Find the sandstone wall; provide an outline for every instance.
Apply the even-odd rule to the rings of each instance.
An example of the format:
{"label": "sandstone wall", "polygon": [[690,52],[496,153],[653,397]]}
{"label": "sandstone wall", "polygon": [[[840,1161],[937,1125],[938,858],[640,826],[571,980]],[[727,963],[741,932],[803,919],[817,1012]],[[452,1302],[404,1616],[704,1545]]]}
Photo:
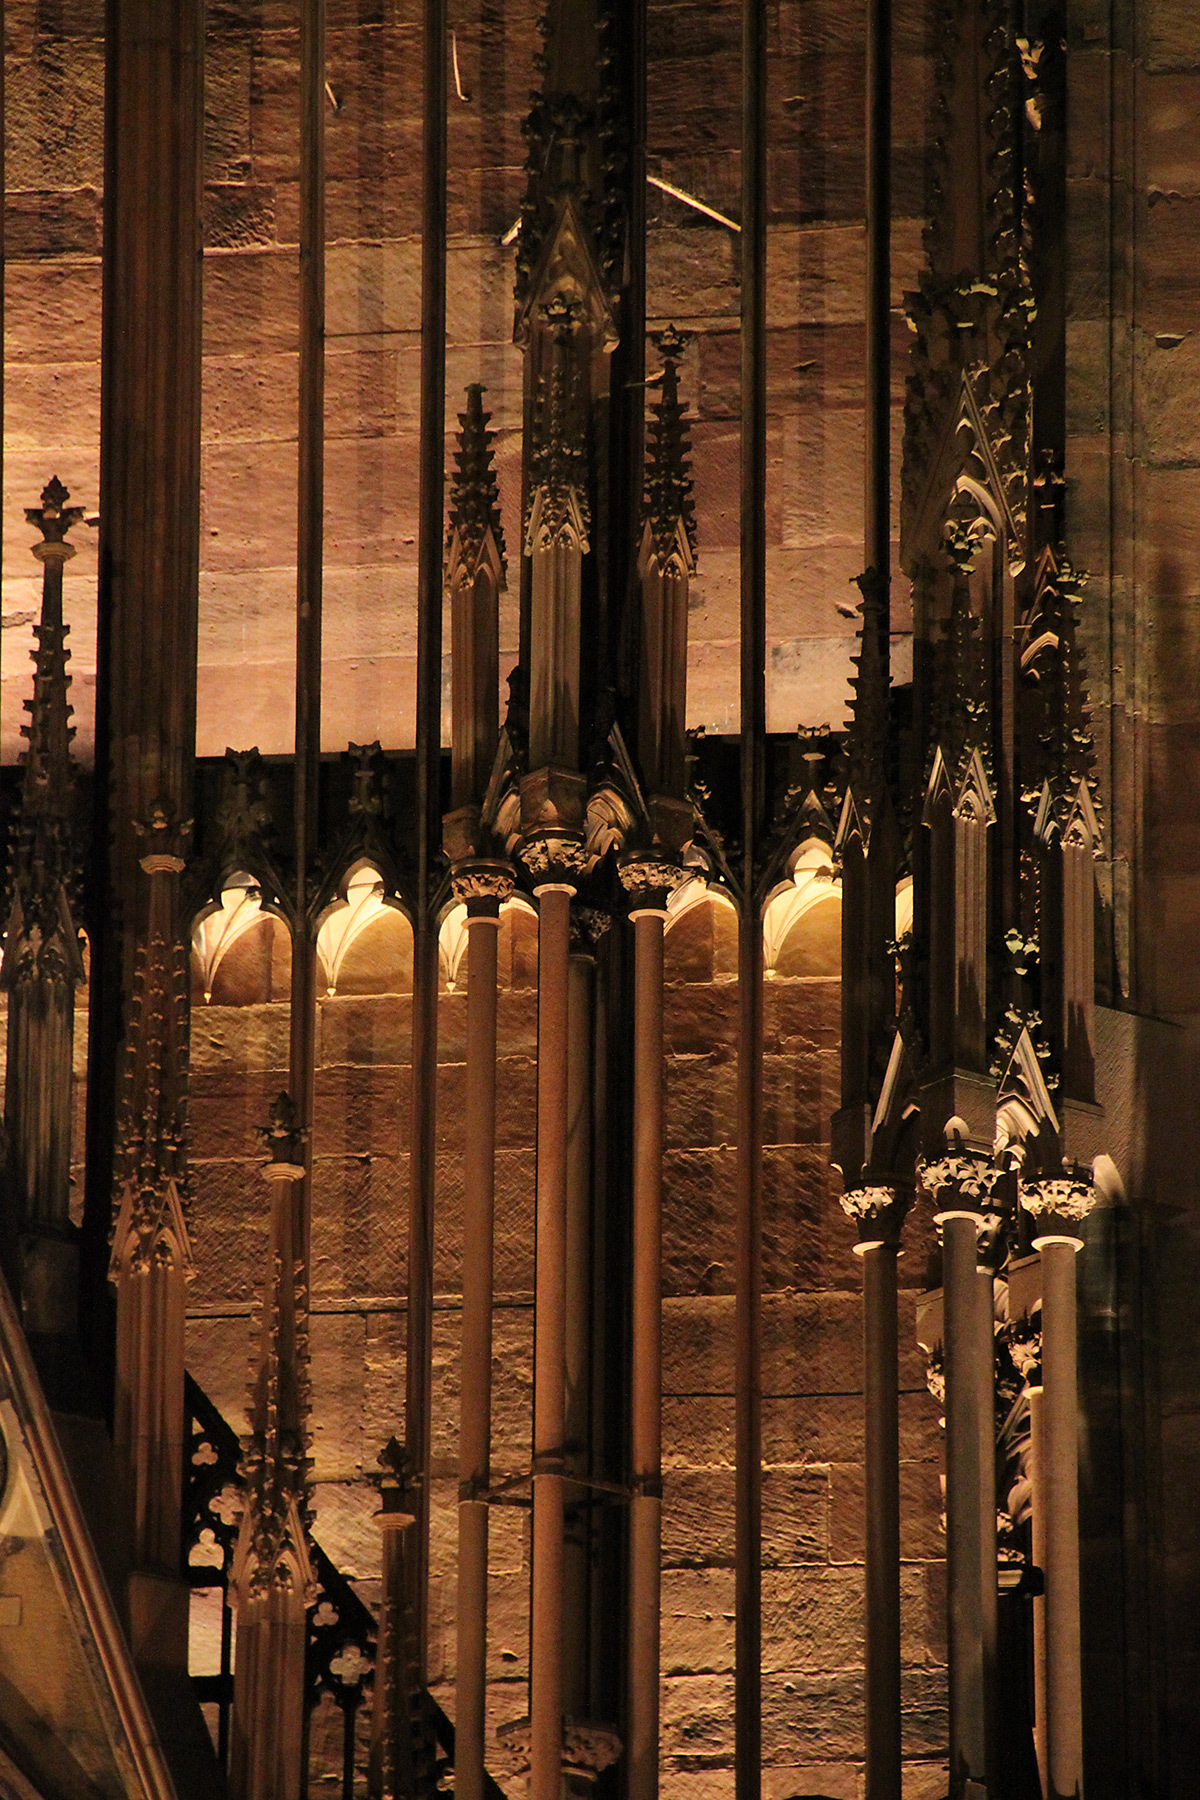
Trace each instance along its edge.
{"label": "sandstone wall", "polygon": [[[827,1164],[827,1124],[837,1086],[837,901],[803,917],[782,947],[767,992],[767,1141],[764,1240],[764,1675],[769,1796],[858,1794],[862,1732],[862,1411],[858,1267]],[[705,900],[672,925],[667,937],[664,1381],[663,1769],[667,1793],[731,1793],[733,1622],[733,1219],[735,1168],[736,947],[731,909]],[[402,1427],[410,1021],[408,928],[400,920],[370,926],[343,966],[344,990],[321,1001],[314,1187],[312,1325],[317,1536],[374,1605],[379,1553],[371,1472],[386,1436]],[[197,1005],[193,1023],[194,1233],[200,1273],[191,1295],[188,1364],[233,1424],[243,1417],[251,1292],[261,1263],[266,1202],[254,1131],[286,1071],[286,1009],[269,1000],[264,945],[243,939],[219,970],[210,1006]],[[500,937],[494,1481],[527,1470],[530,1457],[537,927],[528,915],[510,910]],[[465,994],[444,991],[439,1010],[439,1153],[434,1364],[434,1491],[431,1674],[434,1690],[453,1716],[454,1585]],[[938,1421],[913,1336],[912,1287],[902,1294],[902,1449],[906,1742],[915,1795],[941,1795],[944,1693]],[[490,1723],[523,1713],[527,1671],[528,1519],[519,1508],[493,1508]],[[927,1227],[913,1222],[905,1284],[920,1284]],[[515,1779],[498,1747],[491,1765],[508,1789]]]}

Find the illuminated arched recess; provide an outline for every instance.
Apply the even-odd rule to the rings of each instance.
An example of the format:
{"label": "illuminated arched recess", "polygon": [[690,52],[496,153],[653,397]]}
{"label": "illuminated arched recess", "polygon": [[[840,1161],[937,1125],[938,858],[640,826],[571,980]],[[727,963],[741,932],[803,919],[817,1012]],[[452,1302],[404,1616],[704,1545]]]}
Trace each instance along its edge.
{"label": "illuminated arched recess", "polygon": [[[501,987],[532,987],[536,985],[537,949],[537,912],[532,902],[523,893],[515,892],[501,905],[498,951],[498,980]],[[442,912],[439,931],[439,985],[450,994],[465,985],[468,933],[466,904],[455,900]]]}
{"label": "illuminated arched recess", "polygon": [[234,1007],[287,999],[290,986],[291,946],[289,930],[283,920],[262,905],[261,892],[254,878],[246,872],[232,872],[226,879],[220,900],[205,907],[194,921],[192,933],[192,1002]]}
{"label": "illuminated arched recess", "polygon": [[410,994],[412,990],[413,932],[406,910],[394,896],[389,895],[380,872],[365,860],[353,866],[343,878],[338,895],[321,916],[317,937],[318,977],[327,997]]}

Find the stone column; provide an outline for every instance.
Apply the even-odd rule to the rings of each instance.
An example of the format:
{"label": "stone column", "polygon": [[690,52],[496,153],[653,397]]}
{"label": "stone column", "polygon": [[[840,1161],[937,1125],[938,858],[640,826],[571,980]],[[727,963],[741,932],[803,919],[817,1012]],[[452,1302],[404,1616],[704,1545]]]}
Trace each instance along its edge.
{"label": "stone column", "polygon": [[564,1467],[568,1101],[570,906],[573,887],[564,880],[545,880],[534,889],[539,905],[537,1165],[535,1303],[535,1372],[532,1495],[532,1577],[530,1675],[530,1800],[560,1800],[562,1779],[564,1537]]}
{"label": "stone column", "polygon": [[420,1652],[417,1598],[420,1582],[417,1502],[411,1460],[405,1448],[393,1437],[380,1454],[381,1477],[382,1586],[373,1692],[372,1729],[367,1780],[368,1800],[406,1800],[434,1791],[436,1755],[425,1705],[414,1711],[413,1696],[418,1687]]}
{"label": "stone column", "polygon": [[974,1386],[978,1397],[980,1594],[982,1630],[981,1656],[984,1679],[984,1711],[986,1774],[989,1792],[995,1794],[998,1720],[997,1650],[998,1642],[998,1595],[996,1458],[994,1293],[992,1269],[977,1259],[975,1274],[976,1321],[972,1345]]}
{"label": "stone column", "polygon": [[905,1210],[893,1187],[880,1185],[848,1191],[842,1198],[842,1207],[859,1225],[859,1241],[854,1248],[863,1265],[865,1468],[866,1669],[866,1761],[870,1777],[869,1800],[900,1800],[901,1764],[899,1474],[897,1268],[900,1231]]}
{"label": "stone column", "polygon": [[594,955],[582,908],[576,908],[572,928],[568,1008],[568,1115],[564,1436],[568,1481],[565,1497],[569,1520],[565,1537],[564,1605],[564,1715],[579,1721],[588,1716],[588,1629],[590,1510],[588,1503],[592,1296],[592,1150],[593,1060],[592,1051]]}
{"label": "stone column", "polygon": [[984,1217],[974,1210],[954,1209],[936,1215],[943,1234],[944,1343],[945,1373],[947,1562],[951,1796],[955,1798],[986,1793],[988,1690],[991,1671],[988,1665],[983,1533],[981,1528],[984,1475],[980,1456],[984,1408],[990,1409],[991,1388],[981,1381],[979,1286],[976,1273],[977,1241]]}
{"label": "stone column", "polygon": [[631,1404],[632,1493],[630,1498],[628,1780],[629,1800],[653,1800],[658,1793],[661,1527],[662,1301],[663,1009],[664,903],[635,905],[630,914],[635,930],[633,1116],[633,1216]]}
{"label": "stone column", "polygon": [[497,1009],[497,950],[501,900],[512,888],[512,875],[506,868],[476,865],[456,875],[456,891],[467,900],[468,959],[462,1321],[462,1375],[459,1461],[457,1647],[455,1790],[462,1800],[484,1800],[488,1570],[488,1490],[490,1475]]}
{"label": "stone column", "polygon": [[97,866],[89,1027],[87,1239],[94,1255],[99,1221],[117,1210],[109,1270],[117,1292],[114,1440],[126,1473],[131,1527],[130,1631],[141,1668],[186,1669],[188,1591],[180,1576],[185,1284],[192,1265],[184,1220],[189,943],[179,890],[192,811],[198,595],[202,240],[203,8],[199,0],[114,0],[107,12],[101,452],[95,792]]}
{"label": "stone column", "polygon": [[237,1601],[237,1645],[229,1785],[235,1800],[293,1800],[302,1788],[305,1736],[307,1609],[316,1592],[308,1545],[308,1346],[307,1293],[297,1285],[296,1270],[302,1266],[303,1201],[306,1167],[304,1136],[288,1093],[278,1095],[265,1134],[272,1154],[264,1169],[270,1192],[269,1246],[258,1339],[252,1350],[249,1424],[244,1461],[247,1496],[232,1568]]}
{"label": "stone column", "polygon": [[1021,1201],[1037,1222],[1033,1244],[1041,1259],[1042,1323],[1042,1398],[1037,1470],[1044,1508],[1046,1759],[1048,1800],[1071,1800],[1082,1793],[1083,1761],[1078,1497],[1078,1437],[1076,1255],[1084,1245],[1077,1228],[1095,1204],[1090,1181],[1066,1176],[1021,1186]]}
{"label": "stone column", "polygon": [[[1040,1382],[1029,1388],[1030,1419],[1031,1549],[1033,1565],[1044,1573],[1046,1554],[1046,1527],[1044,1486],[1043,1407],[1044,1390]],[[1043,1792],[1048,1792],[1048,1759],[1046,1675],[1046,1634],[1045,1593],[1034,1595],[1032,1603],[1034,1693],[1034,1743]]]}

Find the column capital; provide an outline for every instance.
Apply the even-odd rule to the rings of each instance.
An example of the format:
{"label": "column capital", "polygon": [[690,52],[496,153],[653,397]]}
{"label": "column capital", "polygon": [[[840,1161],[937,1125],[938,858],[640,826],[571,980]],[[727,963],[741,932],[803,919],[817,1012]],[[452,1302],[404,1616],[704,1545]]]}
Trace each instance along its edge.
{"label": "column capital", "polygon": [[1020,1204],[1036,1223],[1037,1231],[1031,1243],[1037,1251],[1055,1242],[1068,1244],[1078,1251],[1084,1247],[1077,1228],[1095,1208],[1098,1199],[1090,1175],[1070,1171],[1062,1175],[1020,1184],[1019,1193]]}
{"label": "column capital", "polygon": [[656,914],[665,918],[670,894],[685,880],[684,872],[676,863],[655,855],[635,851],[622,858],[618,866],[618,876],[629,905],[629,918],[634,919],[641,914]]}
{"label": "column capital", "polygon": [[1004,1172],[981,1160],[965,1154],[952,1153],[938,1159],[918,1164],[918,1179],[923,1189],[934,1201],[938,1208],[934,1218],[939,1223],[956,1216],[970,1216],[982,1222],[997,1217],[1000,1208],[994,1191]]}
{"label": "column capital", "polygon": [[499,909],[515,890],[515,874],[511,865],[498,859],[474,858],[456,864],[452,872],[452,882],[455,898],[467,905],[469,918],[498,918]]}
{"label": "column capital", "polygon": [[900,1193],[895,1186],[884,1184],[868,1184],[844,1191],[838,1199],[843,1212],[857,1224],[859,1236],[853,1252],[861,1256],[871,1248],[888,1245],[898,1246],[901,1231],[911,1203],[910,1197]]}

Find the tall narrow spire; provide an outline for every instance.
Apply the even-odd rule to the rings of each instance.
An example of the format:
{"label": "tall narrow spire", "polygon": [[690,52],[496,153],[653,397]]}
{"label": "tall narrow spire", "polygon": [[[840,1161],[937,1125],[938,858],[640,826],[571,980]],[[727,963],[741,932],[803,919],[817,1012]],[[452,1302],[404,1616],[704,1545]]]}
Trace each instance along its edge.
{"label": "tall narrow spire", "polygon": [[[82,516],[82,508],[67,506],[68,490],[54,477],[26,517],[43,535],[32,551],[44,569],[41,620],[36,626],[34,694],[26,703],[22,784],[10,855],[2,981],[8,992],[6,1098],[8,1199],[2,1237],[9,1277],[19,1298],[25,1330],[34,1338],[73,1339],[77,1326],[78,1251],[70,1220],[71,1109],[75,989],[85,976],[75,912],[78,859],[73,827],[74,777],[70,747],[73,734],[63,616],[63,568],[75,553],[65,535]],[[44,1379],[53,1375],[51,1364],[41,1357]]]}
{"label": "tall narrow spire", "polygon": [[680,531],[694,562],[696,550],[696,532],[691,461],[691,437],[679,392],[679,366],[689,338],[670,325],[655,338],[663,361],[661,394],[652,411],[648,436],[645,493],[645,512],[658,556],[665,559],[675,547]]}
{"label": "tall narrow spire", "polygon": [[484,386],[473,382],[466,389],[466,410],[459,415],[459,432],[450,492],[447,546],[447,575],[452,584],[459,566],[472,578],[480,564],[490,534],[502,585],[506,568],[505,545],[494,456],[495,432],[489,429],[491,416],[483,406]]}

